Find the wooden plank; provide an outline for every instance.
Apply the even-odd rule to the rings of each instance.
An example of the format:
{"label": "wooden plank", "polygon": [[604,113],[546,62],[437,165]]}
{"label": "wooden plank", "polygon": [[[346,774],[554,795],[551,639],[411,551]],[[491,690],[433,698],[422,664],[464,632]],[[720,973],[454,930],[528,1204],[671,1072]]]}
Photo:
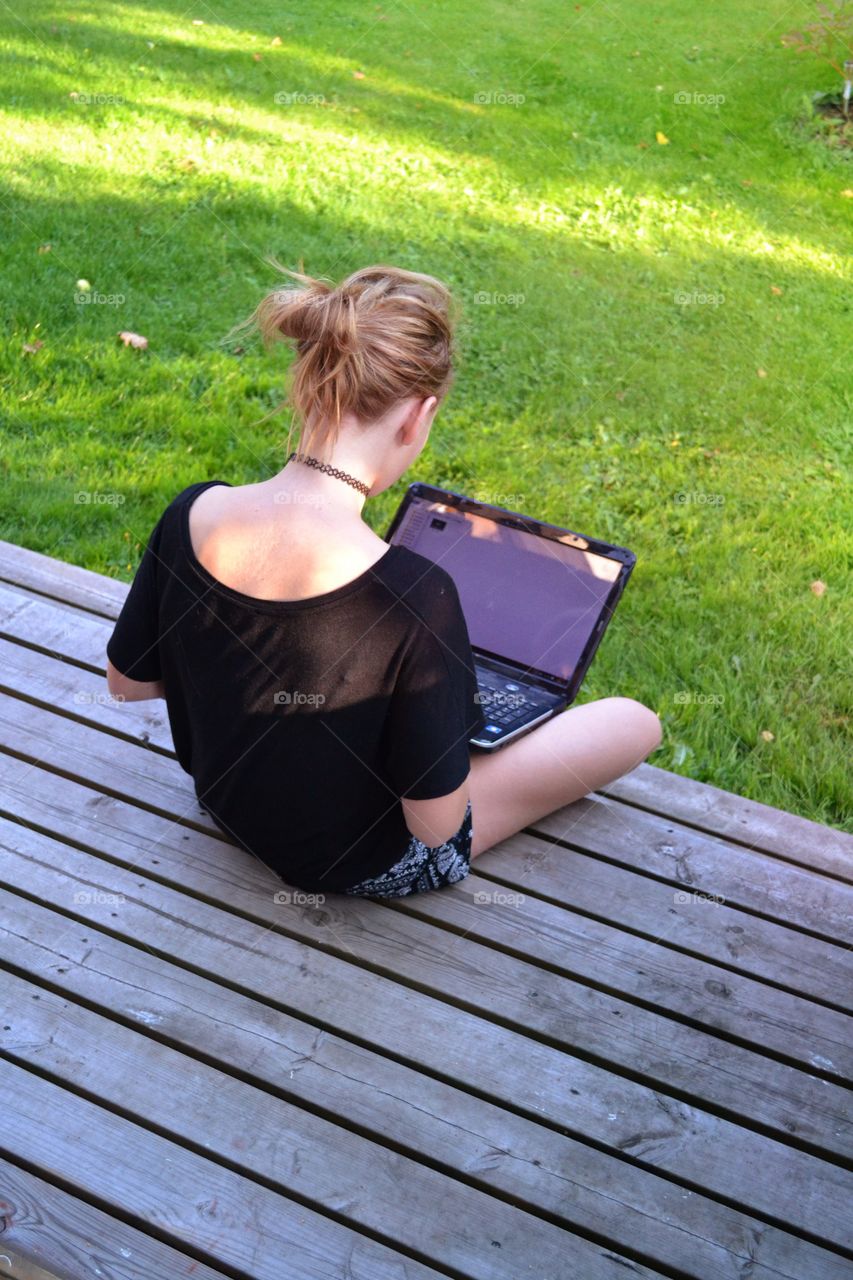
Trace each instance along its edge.
{"label": "wooden plank", "polygon": [[118,1213],[153,1232],[173,1247],[191,1247],[204,1262],[237,1269],[252,1280],[281,1280],[282,1258],[302,1280],[335,1280],[353,1270],[383,1280],[399,1280],[401,1274],[414,1280],[433,1280],[443,1274],[365,1235],[189,1150],[10,1062],[1,1061],[0,1078],[5,1098],[1,1144],[12,1153],[22,1153],[43,1178],[61,1180],[77,1194],[97,1200],[99,1208]]}
{"label": "wooden plank", "polygon": [[847,1280],[849,1263],[823,1248],[606,1153],[345,1038],[223,986],[85,925],[69,927],[67,918],[0,889],[0,952],[65,996],[103,1010],[148,1037],[163,1040],[335,1119],[341,1116],[352,1130],[376,1139],[387,1133],[403,1153],[457,1171],[475,1185],[496,1189],[596,1239],[667,1270],[708,1280],[750,1269],[750,1280]]}
{"label": "wooden plank", "polygon": [[[771,982],[845,1010],[853,1009],[853,951],[798,933],[794,948],[789,929],[727,906],[689,897],[683,902],[683,886],[678,889],[603,861],[549,844],[525,833],[503,842],[479,860],[477,869],[528,895],[539,895],[566,905],[613,923],[701,958],[706,956],[736,972]],[[173,814],[224,842],[221,835],[199,808],[189,778],[163,758],[108,737],[105,751],[102,736],[88,727],[83,734],[48,713],[8,700],[5,707],[0,695],[0,740],[16,744],[33,759],[64,770],[73,762],[75,774],[91,784],[142,801],[158,797],[163,817],[170,821]],[[36,778],[29,763],[3,766],[7,785],[13,788],[18,813],[23,815],[27,795],[38,804],[41,797],[31,790]],[[87,796],[88,809],[109,812],[110,795]],[[72,807],[65,810],[61,830],[71,834],[77,818]],[[144,825],[150,821],[145,810],[137,809],[134,820]],[[138,778],[122,766],[122,756],[139,772]],[[10,717],[23,705],[20,724]],[[179,836],[194,836],[193,828],[184,828]],[[237,857],[236,846],[228,844],[229,856]],[[30,728],[20,728],[26,715]]]}
{"label": "wooden plank", "polygon": [[725,791],[717,787],[643,763],[622,778],[601,788],[602,794],[693,826],[724,838],[740,842],[751,848],[778,855],[802,866],[821,870],[849,881],[853,878],[853,834]]}
{"label": "wooden plank", "polygon": [[[465,938],[454,938],[422,921],[389,911],[379,931],[371,923],[371,904],[344,901],[337,911],[328,904],[283,918],[273,893],[241,895],[237,888],[229,895],[228,906],[272,929],[281,921],[291,939],[322,945],[331,952],[416,984],[419,989],[447,996],[475,1011],[480,1010],[525,1034],[537,1034],[562,1049],[580,1053],[589,1060],[741,1121],[761,1126],[784,1141],[792,1137],[816,1154],[847,1158],[853,1151],[853,1113],[848,1090],[733,1043],[588,987]],[[121,912],[105,910],[101,918],[113,928],[126,927],[129,896],[169,902],[168,911],[209,930],[228,927],[218,921],[223,912],[196,900],[183,899],[165,886],[151,886],[148,895],[139,895],[139,877],[0,818],[0,846],[14,867],[16,855],[39,862],[19,883],[29,886],[33,877],[47,889],[52,877],[43,878],[47,865],[68,876],[75,874],[85,896],[88,884],[97,882],[101,893],[122,902]]]}
{"label": "wooden plank", "polygon": [[[553,968],[565,974],[734,1037],[743,1044],[769,1050],[797,1066],[839,1079],[853,1079],[853,1040],[850,1016],[735,973],[731,970],[567,909],[536,896],[507,888],[472,871],[458,892],[425,894],[387,904],[390,909],[405,911]],[[0,783],[18,820],[70,840],[127,867],[142,866],[173,887],[185,887],[209,901],[238,904],[254,915],[259,897],[269,890],[269,873],[252,855],[230,846],[225,857],[220,842],[114,798],[93,793],[77,783],[0,753]]]}
{"label": "wooden plank", "polygon": [[[788,859],[807,868],[820,869],[848,880],[853,880],[853,835],[736,795],[715,787],[644,763],[623,777],[600,790],[605,795],[709,832]],[[86,608],[111,620],[117,617],[129,587],[121,582],[0,540],[0,577],[11,583]]]}
{"label": "wooden plank", "polygon": [[1,1033],[6,1057],[47,1074],[56,1082],[82,1090],[106,1107],[119,1108],[124,1116],[191,1148],[203,1142],[205,1155],[321,1211],[331,1206],[347,1226],[361,1230],[438,1268],[477,1276],[485,1258],[492,1280],[518,1280],[535,1257],[538,1274],[558,1274],[568,1248],[580,1273],[601,1280],[615,1276],[613,1261],[602,1262],[602,1249],[529,1212],[350,1131],[345,1122],[333,1122],[153,1040],[22,979],[10,976],[0,1002],[2,1021],[12,1028]]}
{"label": "wooden plank", "polygon": [[[699,806],[703,812],[726,813],[733,820],[722,824],[735,839],[744,841],[748,819],[737,817],[743,809],[755,818],[757,833],[785,831],[790,836],[784,847],[787,858],[809,872],[822,869],[849,881],[853,880],[853,837],[736,797],[659,770],[644,765],[601,791],[610,801],[610,818],[623,818],[630,829],[654,834],[649,848],[667,851],[671,872],[679,873],[686,858],[693,857],[697,837],[689,818]],[[0,632],[27,645],[34,645],[71,661],[104,670],[105,648],[113,625],[106,620],[66,611],[53,602],[0,585]],[[172,739],[164,703],[128,704],[123,708],[107,702],[106,682],[99,685],[94,673],[74,687],[74,675],[67,669],[55,678],[60,682],[54,705],[76,713],[89,722],[104,725],[172,751]],[[11,664],[8,650],[3,654],[9,672],[3,686],[30,696],[33,677],[39,674],[39,687],[46,689],[51,679],[46,665],[20,656]],[[588,820],[577,803],[536,824],[532,828],[552,836],[570,822],[572,842],[586,848],[583,838]],[[645,785],[658,796],[661,810],[629,809],[621,802],[644,784],[636,779],[655,779]],[[693,808],[685,806],[686,827],[673,821],[677,815],[666,813],[666,779],[673,779],[674,795],[693,797]],[[771,860],[763,859],[765,880],[772,882],[778,871]],[[759,839],[749,839],[748,849],[754,852],[759,848]],[[820,903],[811,917],[823,920]],[[666,835],[677,833],[677,840],[666,840]],[[714,846],[705,844],[713,860]],[[740,886],[753,884],[750,876]],[[832,929],[835,923],[827,920],[826,927]],[[686,792],[680,783],[691,783]],[[742,867],[751,865],[742,858]]]}
{"label": "wooden plank", "polygon": [[472,872],[465,884],[471,892],[420,894],[387,903],[390,909],[437,923],[463,936],[480,940],[577,978],[592,986],[631,998],[649,1008],[666,1011],[758,1050],[769,1050],[794,1065],[842,1081],[853,1081],[853,1020],[850,1016],[739,974],[710,961],[662,946],[658,943],[478,876]]}
{"label": "wooden plank", "polygon": [[129,589],[129,584],[0,539],[0,579],[41,594],[74,604],[79,607],[112,619],[117,617]]}
{"label": "wooden plank", "polygon": [[753,976],[847,1012],[853,1010],[853,951],[715,901],[713,896],[685,885],[673,886],[536,837],[526,832],[503,841],[482,858],[482,871],[503,887],[538,895],[639,933],[648,939],[727,966],[733,972]]}
{"label": "wooden plank", "polygon": [[114,625],[112,621],[7,584],[0,581],[0,633],[11,642],[38,649],[79,665],[106,673],[106,645]]}
{"label": "wooden plank", "polygon": [[[7,886],[24,885],[34,899],[55,903],[74,916],[166,955],[257,997],[265,995],[339,1034],[351,1034],[422,1069],[431,1069],[537,1117],[548,1114],[553,1121],[650,1167],[662,1170],[757,1213],[787,1222],[793,1230],[812,1239],[819,1209],[823,1242],[844,1248],[853,1245],[853,1230],[842,1207],[853,1193],[853,1175],[791,1146],[581,1058],[571,1045],[588,1037],[586,1007],[576,1019],[570,1009],[546,1010],[550,1031],[568,1045],[568,1054],[530,1036],[540,1026],[528,981],[519,992],[507,991],[490,971],[433,941],[429,959],[407,939],[401,947],[384,921],[392,914],[371,903],[345,904],[355,911],[308,908],[288,915],[286,925],[304,929],[306,915],[315,914],[316,935],[342,939],[355,959],[370,957],[395,978],[358,966],[296,939],[157,885],[151,891],[138,872],[124,872],[13,824],[4,823],[2,879]],[[797,1136],[816,1122],[794,1105],[784,1127]],[[614,1036],[610,1022],[610,1054],[624,1054],[625,1018]],[[795,1072],[806,1090],[828,1091],[836,1087]],[[484,1017],[484,1002],[492,1014],[526,1027],[527,1035]],[[654,1068],[664,1077],[672,1072],[664,1045]],[[416,988],[423,982],[441,980],[441,999]],[[727,1075],[727,1058],[718,1054],[720,1077]],[[520,1101],[518,1079],[532,1082]],[[570,1071],[573,1084],[566,1093],[565,1071]],[[639,1039],[636,1050],[648,1052],[651,1047]],[[605,1028],[596,1024],[591,1034],[603,1035]]]}
{"label": "wooden plank", "polygon": [[155,747],[172,759],[174,755],[171,732],[166,718],[157,708],[166,704],[156,701],[122,703],[111,698],[103,676],[0,638],[0,690],[40,703],[46,709],[62,713],[98,729],[105,729],[139,743]]}
{"label": "wooden plank", "polygon": [[20,1280],[30,1280],[23,1261],[32,1260],[49,1274],[68,1280],[97,1276],[104,1280],[144,1280],[191,1275],[193,1280],[226,1280],[222,1273],[155,1239],[7,1161],[0,1162],[0,1217],[4,1224],[0,1231],[0,1265],[4,1255],[12,1260],[10,1274]]}
{"label": "wooden plank", "polygon": [[675,886],[722,898],[726,903],[805,930],[840,944],[853,945],[853,886],[810,870],[806,870],[704,834],[642,810],[626,811],[624,807],[606,797],[591,795],[532,823],[529,829],[536,834],[607,858],[617,864],[667,881]]}
{"label": "wooden plank", "polygon": [[[592,795],[538,821],[529,830],[547,840],[558,840],[642,874],[666,880],[677,892],[711,896],[739,910],[804,929],[829,942],[853,946],[853,886],[796,868],[636,810],[626,820],[624,807],[602,797]],[[162,811],[186,812],[186,791],[195,803],[191,781],[173,761],[157,753],[137,751],[137,744],[101,735],[94,729],[56,716],[47,708],[38,708],[4,694],[0,696],[0,748],[54,765],[73,757],[79,778]],[[217,831],[209,819],[194,813],[210,831]]]}
{"label": "wooden plank", "polygon": [[135,800],[144,806],[197,827],[221,839],[225,839],[198,803],[191,778],[172,759],[140,745],[54,713],[23,700],[0,693],[0,749],[28,760],[78,778],[107,792]]}

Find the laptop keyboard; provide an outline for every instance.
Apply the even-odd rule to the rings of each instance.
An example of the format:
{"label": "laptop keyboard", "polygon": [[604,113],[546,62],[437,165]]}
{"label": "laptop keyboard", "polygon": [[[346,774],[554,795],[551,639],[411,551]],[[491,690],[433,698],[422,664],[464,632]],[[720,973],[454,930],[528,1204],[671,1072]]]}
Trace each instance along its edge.
{"label": "laptop keyboard", "polygon": [[532,691],[493,672],[477,666],[476,673],[478,681],[480,701],[487,725],[499,726],[503,730],[507,730],[531,718],[533,714],[541,713],[552,701],[541,696],[535,696]]}

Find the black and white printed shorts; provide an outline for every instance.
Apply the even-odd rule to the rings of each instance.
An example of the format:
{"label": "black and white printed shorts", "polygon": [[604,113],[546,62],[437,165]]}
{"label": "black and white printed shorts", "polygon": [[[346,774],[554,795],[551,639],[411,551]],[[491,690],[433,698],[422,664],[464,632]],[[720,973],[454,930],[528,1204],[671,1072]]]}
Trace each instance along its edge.
{"label": "black and white printed shorts", "polygon": [[472,842],[472,813],[469,799],[463,821],[457,833],[446,842],[431,848],[412,835],[404,856],[388,870],[345,890],[346,894],[373,897],[397,897],[428,891],[458,882],[469,874]]}

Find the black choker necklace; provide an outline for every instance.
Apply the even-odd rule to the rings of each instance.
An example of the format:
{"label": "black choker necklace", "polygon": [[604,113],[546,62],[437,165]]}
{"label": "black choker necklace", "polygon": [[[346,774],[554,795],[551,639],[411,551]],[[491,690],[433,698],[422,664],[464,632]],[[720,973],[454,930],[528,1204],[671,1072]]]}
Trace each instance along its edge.
{"label": "black choker necklace", "polygon": [[309,455],[293,451],[288,458],[288,462],[294,459],[318,470],[327,473],[333,477],[340,479],[351,485],[367,497],[371,486],[354,478],[347,473],[331,466],[327,463],[323,463]]}

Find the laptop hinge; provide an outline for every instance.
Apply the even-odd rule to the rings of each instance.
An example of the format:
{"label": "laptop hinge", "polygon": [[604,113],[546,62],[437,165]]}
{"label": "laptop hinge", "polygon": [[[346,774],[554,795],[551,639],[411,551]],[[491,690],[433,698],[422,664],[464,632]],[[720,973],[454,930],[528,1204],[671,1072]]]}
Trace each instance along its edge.
{"label": "laptop hinge", "polygon": [[562,698],[567,696],[565,683],[530,670],[492,657],[472,649],[473,656],[476,663],[502,676],[506,676],[508,680],[516,680],[520,679],[525,683]]}

